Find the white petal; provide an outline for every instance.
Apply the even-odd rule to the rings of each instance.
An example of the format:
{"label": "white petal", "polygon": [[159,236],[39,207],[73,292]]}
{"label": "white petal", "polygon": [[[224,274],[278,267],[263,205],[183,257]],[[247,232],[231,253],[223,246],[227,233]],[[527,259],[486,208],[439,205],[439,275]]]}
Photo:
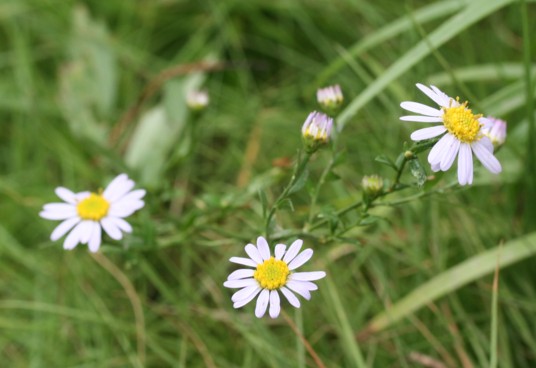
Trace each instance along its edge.
{"label": "white petal", "polygon": [[79,230],[81,234],[80,237],[80,243],[84,244],[88,243],[91,236],[92,235],[93,227],[96,223],[94,221],[88,220],[83,220],[80,225],[80,229]]}
{"label": "white petal", "polygon": [[249,286],[255,285],[259,286],[256,280],[252,278],[248,278],[250,279],[229,280],[225,281],[223,285],[228,288],[241,288]]}
{"label": "white petal", "polygon": [[460,146],[460,141],[453,136],[451,135],[452,138],[449,141],[446,148],[440,163],[440,168],[443,172],[444,171],[448,170],[452,165],[457,154]]}
{"label": "white petal", "polygon": [[260,294],[257,300],[255,311],[255,314],[257,318],[262,318],[265,313],[269,303],[269,290],[265,289],[260,293]]}
{"label": "white petal", "polygon": [[136,211],[144,206],[144,201],[134,201],[132,202],[122,202],[118,204],[113,203],[110,207],[108,214],[109,216],[122,218],[127,217],[131,215]]}
{"label": "white petal", "polygon": [[243,299],[234,303],[233,306],[235,308],[240,308],[252,301],[262,289],[260,287],[256,287],[249,295]]}
{"label": "white petal", "polygon": [[270,303],[269,314],[271,318],[277,318],[279,314],[281,309],[280,306],[280,298],[278,293],[276,290],[272,290],[271,292],[270,290]]}
{"label": "white petal", "polygon": [[61,199],[68,203],[72,204],[76,204],[76,197],[74,193],[70,190],[66,188],[62,187],[59,187],[55,189],[55,191],[56,195]]}
{"label": "white petal", "polygon": [[303,297],[308,300],[310,300],[311,296],[310,292],[308,289],[301,286],[301,282],[295,281],[288,281],[286,285],[289,289],[295,292]]}
{"label": "white petal", "polygon": [[326,273],[323,271],[315,271],[311,272],[300,272],[292,273],[290,276],[290,280],[311,281],[318,280],[325,277]]}
{"label": "white petal", "polygon": [[114,217],[108,216],[108,220],[114,223],[118,228],[124,232],[130,233],[132,232],[132,228],[130,224],[121,218]]}
{"label": "white petal", "polygon": [[90,196],[91,194],[91,192],[87,191],[82,191],[84,192],[75,193],[75,198],[77,203],[78,202]]}
{"label": "white petal", "polygon": [[[446,107],[453,106],[459,106],[459,104],[453,99],[440,90],[440,89],[433,85],[430,86],[430,87],[442,101],[441,107],[442,106]],[[454,103],[451,103],[451,99],[452,101]]]}
{"label": "white petal", "polygon": [[230,262],[247,266],[253,267],[257,267],[257,263],[252,260],[248,258],[240,257],[231,257],[229,260]]}
{"label": "white petal", "polygon": [[74,217],[69,219],[65,220],[58,225],[53,231],[50,238],[53,242],[57,240],[67,233],[71,228],[79,222],[82,220],[78,217]]}
{"label": "white petal", "polygon": [[309,248],[310,249],[306,249],[303,251],[291,261],[288,265],[289,270],[293,270],[299,267],[309,260],[312,256],[313,254],[313,250]]}
{"label": "white petal", "polygon": [[439,125],[439,126],[430,127],[421,129],[418,130],[413,132],[410,136],[412,140],[417,141],[433,138],[442,134],[446,131],[446,129],[443,125]]}
{"label": "white petal", "polygon": [[456,138],[448,132],[447,134],[440,139],[432,148],[428,156],[428,161],[432,166],[439,164],[444,156],[446,151],[449,146],[449,142]]}
{"label": "white petal", "polygon": [[69,250],[70,250],[76,247],[76,246],[80,241],[80,237],[82,236],[82,232],[80,230],[80,226],[81,228],[83,222],[79,222],[69,234],[66,238],[63,245],[64,249]]}
{"label": "white petal", "polygon": [[104,218],[100,220],[100,222],[104,230],[111,238],[115,240],[119,240],[122,238],[122,234],[120,230],[113,220],[110,220],[109,216]]}
{"label": "white petal", "polygon": [[431,169],[433,172],[437,172],[440,171],[440,163],[434,163],[436,164],[431,164]]}
{"label": "white petal", "polygon": [[412,112],[428,116],[435,117],[440,117],[444,114],[443,113],[442,111],[417,102],[405,101],[400,104],[401,107],[406,110]]}
{"label": "white petal", "polygon": [[270,251],[269,246],[265,238],[261,236],[257,238],[257,248],[258,250],[260,255],[264,261],[270,259]]}
{"label": "white petal", "polygon": [[263,262],[263,260],[258,250],[254,245],[250,243],[245,246],[245,250],[249,257],[258,264],[262,264]]}
{"label": "white petal", "polygon": [[231,300],[235,303],[247,298],[254,292],[258,289],[260,290],[261,289],[259,285],[250,285],[239,290],[233,294]]}
{"label": "white petal", "polygon": [[44,205],[43,210],[39,213],[40,217],[51,220],[63,220],[74,217],[77,217],[77,213],[76,209],[73,205],[62,203],[52,203]]}
{"label": "white petal", "polygon": [[431,99],[438,105],[444,107],[449,107],[448,105],[448,101],[445,101],[445,99],[443,95],[438,94],[428,87],[419,83],[415,85],[426,95]]}
{"label": "white petal", "polygon": [[486,147],[487,150],[491,153],[493,153],[494,149],[493,145],[491,141],[488,137],[482,137],[479,142]]}
{"label": "white petal", "polygon": [[106,188],[102,194],[104,198],[111,202],[115,201],[124,195],[128,192],[134,187],[135,183],[131,180],[130,180],[126,174],[121,174],[112,180],[112,181]]}
{"label": "white petal", "polygon": [[296,296],[288,289],[286,287],[282,287],[280,290],[284,295],[291,305],[297,308],[301,307],[300,306],[300,302]]}
{"label": "white petal", "polygon": [[407,115],[399,118],[400,120],[405,121],[415,122],[434,123],[439,123],[444,121],[441,117],[434,117],[415,115]]}
{"label": "white petal", "polygon": [[304,289],[310,291],[318,290],[318,286],[314,283],[309,281],[307,281],[291,280],[293,279],[289,280],[286,286],[289,286],[289,284],[295,285],[293,284],[299,283],[299,288]]}
{"label": "white petal", "polygon": [[303,242],[301,239],[296,239],[291,245],[285,255],[283,259],[283,261],[287,263],[288,264],[294,259],[300,250],[302,246]]}
{"label": "white petal", "polygon": [[461,143],[458,155],[458,181],[460,185],[472,184],[473,176],[473,168],[471,146],[467,143]]}
{"label": "white petal", "polygon": [[502,172],[502,167],[500,163],[493,154],[487,149],[485,144],[481,143],[480,141],[476,141],[471,144],[471,147],[478,159],[483,165],[486,169],[495,174]]}
{"label": "white petal", "polygon": [[255,270],[249,269],[238,269],[230,274],[227,279],[228,280],[233,280],[246,278],[251,277],[253,277]]}
{"label": "white petal", "polygon": [[138,189],[128,193],[117,200],[114,202],[118,204],[122,202],[129,202],[138,201],[142,199],[146,194],[146,191],[142,189]]}
{"label": "white petal", "polygon": [[93,230],[90,238],[88,243],[88,247],[90,251],[90,252],[94,253],[98,251],[101,243],[101,228],[99,224],[96,224],[93,228]]}
{"label": "white petal", "polygon": [[239,308],[247,304],[248,303],[257,296],[257,295],[262,289],[262,288],[257,286],[249,295],[241,300],[234,303],[233,306],[235,308]]}
{"label": "white petal", "polygon": [[286,246],[285,244],[277,244],[275,247],[275,252],[274,250],[275,255],[275,259],[280,260],[283,256],[285,252]]}

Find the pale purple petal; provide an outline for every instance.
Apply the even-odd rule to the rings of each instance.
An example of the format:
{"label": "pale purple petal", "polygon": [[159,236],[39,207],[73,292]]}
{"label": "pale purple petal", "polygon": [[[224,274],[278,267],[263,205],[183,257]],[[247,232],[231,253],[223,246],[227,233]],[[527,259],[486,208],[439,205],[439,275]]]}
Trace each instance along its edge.
{"label": "pale purple petal", "polygon": [[288,265],[289,270],[293,270],[299,267],[309,260],[312,256],[313,254],[313,250],[309,248],[310,249],[306,249],[303,251],[292,260]]}
{"label": "pale purple petal", "polygon": [[294,259],[300,250],[302,246],[303,242],[301,239],[296,239],[291,245],[285,255],[283,259],[284,262],[288,264]]}
{"label": "pale purple petal", "polygon": [[138,189],[128,193],[114,202],[115,203],[119,204],[123,202],[129,202],[138,201],[142,199],[146,194],[146,191],[143,189]]}
{"label": "pale purple petal", "polygon": [[460,146],[460,141],[453,136],[452,135],[453,138],[449,140],[448,144],[446,148],[440,163],[440,168],[443,172],[444,171],[448,170],[452,165],[457,154]]}
{"label": "pale purple petal", "polygon": [[287,282],[286,287],[305,298],[306,300],[310,300],[311,296],[311,295],[310,291],[306,288],[302,287],[301,282],[295,281],[291,281]]}
{"label": "pale purple petal", "polygon": [[243,288],[239,290],[233,294],[231,300],[235,303],[237,303],[244,300],[244,299],[248,299],[251,300],[254,296],[258,294],[262,288],[257,284],[258,285],[251,285]]}
{"label": "pale purple petal", "polygon": [[100,222],[104,230],[112,239],[116,240],[120,240],[122,237],[122,233],[114,221],[107,217],[106,217],[102,219],[101,218]]}
{"label": "pale purple petal", "polygon": [[288,289],[285,287],[280,288],[280,289],[283,294],[292,306],[299,308],[300,306],[300,302],[296,296]]}
{"label": "pale purple petal", "polygon": [[75,193],[68,189],[63,187],[57,187],[55,190],[56,195],[61,199],[68,203],[72,204],[76,204],[76,198]]}
{"label": "pale purple petal", "polygon": [[281,309],[280,306],[280,298],[278,293],[276,290],[272,290],[271,292],[270,290],[270,303],[269,314],[271,318],[277,318],[279,314]]}
{"label": "pale purple petal", "polygon": [[458,155],[458,181],[460,185],[472,184],[473,176],[473,168],[471,146],[467,143],[461,143]]}
{"label": "pale purple petal", "polygon": [[443,111],[439,110],[420,103],[408,101],[405,101],[400,104],[401,107],[406,110],[412,112],[428,116],[435,117],[440,117],[443,115]]}
{"label": "pale purple petal", "polygon": [[431,169],[433,172],[437,172],[440,171],[440,163],[434,163],[436,164],[431,164]]}
{"label": "pale purple petal", "polygon": [[90,238],[88,243],[88,247],[90,251],[90,252],[94,253],[98,251],[101,243],[101,228],[97,223],[93,228],[93,230]]}
{"label": "pale purple petal", "polygon": [[443,125],[439,125],[437,126],[420,129],[416,131],[413,132],[410,136],[412,140],[417,141],[433,138],[442,134],[446,131],[446,129]]}
{"label": "pale purple petal", "polygon": [[245,246],[245,250],[249,257],[258,264],[262,264],[263,263],[263,259],[260,254],[258,250],[254,245],[250,243]]}
{"label": "pale purple petal", "polygon": [[265,313],[267,309],[269,302],[269,290],[265,289],[260,293],[260,294],[257,300],[255,311],[255,314],[257,318],[262,318]]}
{"label": "pale purple petal", "polygon": [[307,281],[311,281],[318,280],[325,277],[326,273],[323,271],[314,271],[310,272],[299,272],[293,273],[291,274],[289,279],[292,280]]}
{"label": "pale purple petal", "polygon": [[493,153],[488,150],[485,144],[484,144],[479,141],[475,141],[471,143],[471,147],[476,156],[486,169],[495,174],[502,172],[502,167],[500,163],[493,154]]}
{"label": "pale purple petal", "polygon": [[264,261],[268,260],[271,257],[269,245],[264,237],[261,236],[257,238],[257,248],[261,257]]}
{"label": "pale purple petal", "polygon": [[432,123],[436,123],[443,122],[442,118],[440,117],[434,117],[415,115],[407,115],[399,118],[400,120],[405,121],[415,122]]}
{"label": "pale purple petal", "polygon": [[252,260],[248,258],[242,257],[231,257],[229,260],[230,262],[247,266],[253,267],[257,267],[257,263]]}
{"label": "pale purple petal", "polygon": [[53,231],[50,238],[52,241],[56,241],[64,235],[79,222],[82,220],[78,217],[74,217],[69,219],[65,220],[58,225]]}
{"label": "pale purple petal", "polygon": [[443,94],[439,94],[428,87],[419,83],[415,85],[426,95],[431,99],[438,105],[442,107],[449,107],[448,103],[449,102],[445,100],[445,95],[441,92]]}
{"label": "pale purple petal", "polygon": [[253,277],[255,270],[249,269],[238,269],[230,274],[227,279],[230,280],[241,279],[251,277]]}
{"label": "pale purple petal", "polygon": [[283,256],[285,252],[286,248],[286,245],[284,244],[277,244],[275,247],[275,259],[280,260]]}
{"label": "pale purple petal", "polygon": [[229,280],[225,281],[223,285],[228,288],[240,288],[254,285],[258,285],[257,281],[255,279],[251,278],[249,279]]}

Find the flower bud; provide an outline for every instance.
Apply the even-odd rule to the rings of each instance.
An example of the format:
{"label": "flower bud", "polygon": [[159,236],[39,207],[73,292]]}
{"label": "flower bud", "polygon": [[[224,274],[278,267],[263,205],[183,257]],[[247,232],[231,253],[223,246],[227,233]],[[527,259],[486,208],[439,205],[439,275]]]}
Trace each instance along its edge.
{"label": "flower bud", "polygon": [[306,150],[310,153],[314,152],[321,146],[328,143],[331,133],[333,123],[333,119],[322,113],[320,113],[315,111],[310,113],[303,125],[302,130],[302,136]]}
{"label": "flower bud", "polygon": [[362,180],[362,186],[364,194],[370,198],[374,198],[383,192],[383,180],[380,176],[376,175],[371,175],[369,176],[364,176]]}
{"label": "flower bud", "polygon": [[205,108],[209,103],[209,96],[207,92],[205,91],[192,90],[187,93],[186,99],[186,103],[189,108],[196,111],[199,111]]}
{"label": "flower bud", "polygon": [[494,118],[495,117],[487,116],[487,121],[481,129],[482,133],[490,139],[495,149],[496,149],[504,143],[506,138],[507,123],[503,120]]}
{"label": "flower bud", "polygon": [[320,105],[325,109],[331,110],[336,109],[342,105],[343,101],[343,95],[341,89],[339,85],[333,85],[335,86],[330,86],[323,88],[317,89],[317,100]]}

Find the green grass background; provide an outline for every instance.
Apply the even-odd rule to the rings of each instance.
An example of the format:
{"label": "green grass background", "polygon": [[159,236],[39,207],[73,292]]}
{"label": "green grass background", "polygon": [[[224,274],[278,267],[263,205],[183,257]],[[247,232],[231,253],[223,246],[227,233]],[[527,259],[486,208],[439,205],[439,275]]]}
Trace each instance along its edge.
{"label": "green grass background", "polygon": [[[264,232],[262,197],[272,204],[291,176],[290,164],[301,146],[300,127],[308,113],[316,108],[315,89],[339,82],[345,94],[345,107],[336,120],[340,132],[335,146],[314,155],[304,189],[292,195],[292,207],[278,210],[271,239],[288,243],[300,236],[316,253],[303,270],[326,269],[327,278],[318,282],[319,290],[297,311],[285,302],[282,307],[327,367],[536,367],[536,236],[536,148],[534,118],[536,34],[534,1],[494,0],[392,1],[142,0],[138,1],[0,0],[0,367],[300,367],[317,366],[285,319],[255,319],[252,304],[235,311],[223,281],[235,267],[227,261],[232,255],[243,256],[243,246]],[[336,212],[361,200],[360,182],[363,175],[376,173],[391,179],[393,170],[373,160],[382,153],[394,160],[419,124],[399,122],[401,100],[431,102],[414,87],[416,82],[436,84],[448,94],[469,100],[474,110],[508,120],[508,142],[497,154],[505,170],[495,177],[476,165],[474,186],[459,188],[453,169],[428,188],[410,188],[385,199],[384,205],[371,209],[372,224],[361,223],[358,209],[338,218]],[[129,219],[135,232],[116,243],[105,237],[100,254],[93,256],[81,245],[69,253],[48,239],[55,224],[37,217],[42,205],[56,200],[53,189],[61,185],[77,191],[102,188],[118,173],[127,172],[147,191],[146,207]],[[125,125],[120,123],[131,106],[162,71],[192,63],[196,65],[163,82]],[[189,114],[184,102],[186,90],[199,87],[209,90],[212,104],[200,114]],[[336,152],[343,155],[319,193],[318,205],[311,209],[309,194]],[[319,215],[347,230],[336,233],[326,224],[311,230],[304,229],[310,216],[316,224]],[[199,70],[200,62],[221,63],[223,70]],[[402,180],[412,184],[412,176],[406,173]],[[498,268],[498,289],[492,282]]]}

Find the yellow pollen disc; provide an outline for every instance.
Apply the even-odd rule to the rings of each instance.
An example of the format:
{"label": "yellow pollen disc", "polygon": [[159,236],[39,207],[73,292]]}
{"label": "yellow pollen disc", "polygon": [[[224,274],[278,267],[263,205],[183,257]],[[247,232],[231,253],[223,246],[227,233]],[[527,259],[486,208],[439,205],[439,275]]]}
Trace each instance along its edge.
{"label": "yellow pollen disc", "polygon": [[262,288],[270,290],[278,289],[286,284],[290,271],[287,265],[284,261],[278,260],[272,257],[261,264],[257,266],[257,269],[254,274],[254,278],[258,281]]}
{"label": "yellow pollen disc", "polygon": [[478,119],[484,115],[480,114],[476,115],[472,113],[472,110],[467,108],[467,101],[458,107],[453,107],[443,108],[444,112],[442,117],[444,125],[448,131],[456,137],[460,142],[469,143],[480,139],[481,137],[480,131],[481,125]]}
{"label": "yellow pollen disc", "polygon": [[110,205],[110,204],[103,196],[99,194],[91,193],[90,196],[80,201],[77,205],[77,211],[80,217],[85,220],[92,220],[97,221],[101,219],[107,215]]}

